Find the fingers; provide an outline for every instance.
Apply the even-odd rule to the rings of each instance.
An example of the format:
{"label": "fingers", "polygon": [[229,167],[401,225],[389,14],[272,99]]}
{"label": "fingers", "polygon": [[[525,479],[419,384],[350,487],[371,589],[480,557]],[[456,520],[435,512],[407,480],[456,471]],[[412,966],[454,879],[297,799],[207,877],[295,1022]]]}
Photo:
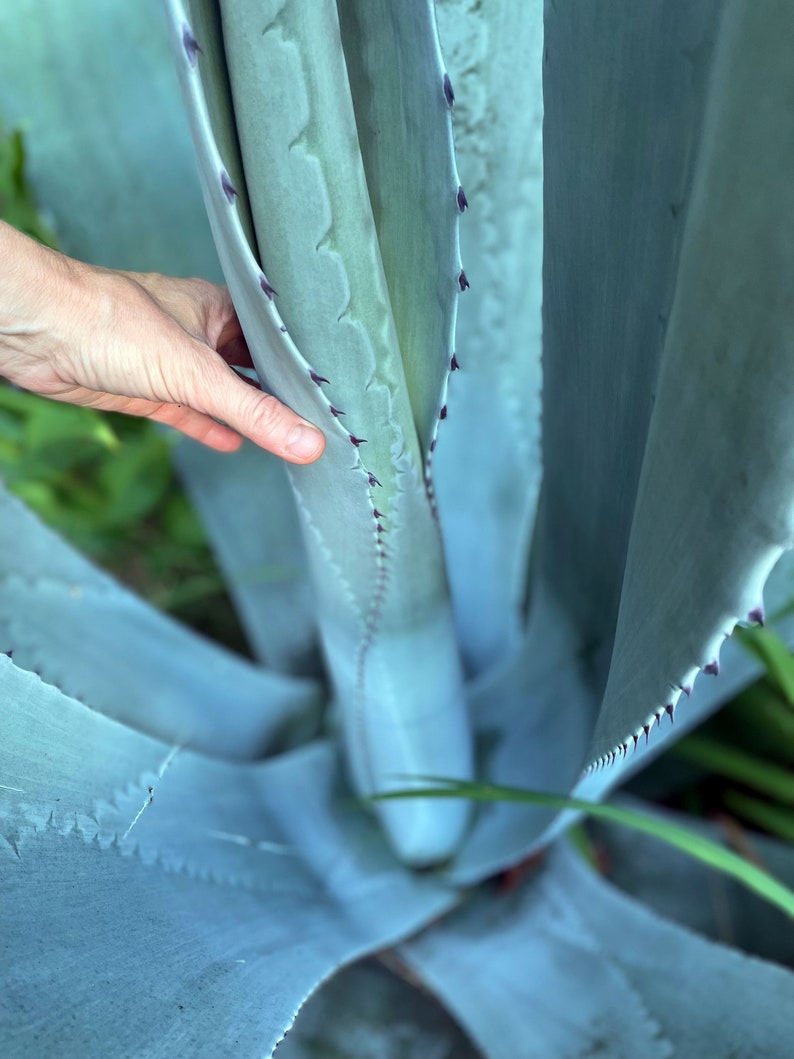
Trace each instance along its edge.
{"label": "fingers", "polygon": [[240,446],[240,435],[289,462],[305,465],[319,458],[326,444],[322,433],[276,399],[244,381],[229,365],[251,365],[250,355],[227,289],[202,280],[181,280],[154,274],[122,274],[89,269],[94,285],[88,284],[97,307],[90,328],[83,326],[74,345],[74,363],[62,375],[73,396],[61,391],[61,399],[75,399],[75,390],[97,395],[96,406],[147,416],[169,425],[214,448],[227,451]]}
{"label": "fingers", "polygon": [[319,458],[325,448],[325,440],[321,432],[271,395],[249,386],[218,359],[211,371],[213,378],[204,387],[198,400],[190,402],[192,406],[224,422],[233,430],[287,461],[298,464],[310,463]]}
{"label": "fingers", "polygon": [[[231,430],[292,463],[303,464],[313,462],[322,454],[326,443],[322,433],[271,395],[260,392],[227,366],[254,367],[228,289],[200,280],[177,280],[152,274],[135,277],[164,311],[199,344],[178,353],[174,346],[158,355],[159,371],[172,404],[185,404],[195,411],[223,421]],[[216,444],[231,444],[229,435],[212,432]],[[169,412],[168,423],[184,431]]]}
{"label": "fingers", "polygon": [[224,452],[236,451],[242,443],[242,438],[238,433],[208,416],[183,406],[163,404],[148,411],[140,411],[136,414],[145,415],[152,420],[169,426],[189,437],[217,451]]}

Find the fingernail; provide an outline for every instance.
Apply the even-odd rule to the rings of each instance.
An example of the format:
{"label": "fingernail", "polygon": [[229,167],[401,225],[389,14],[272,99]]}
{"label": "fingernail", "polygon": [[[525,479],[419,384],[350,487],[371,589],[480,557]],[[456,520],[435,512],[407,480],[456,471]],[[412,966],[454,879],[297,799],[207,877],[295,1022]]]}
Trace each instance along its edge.
{"label": "fingernail", "polygon": [[300,459],[305,460],[317,455],[322,445],[323,438],[321,432],[309,424],[300,424],[293,428],[288,438],[286,447],[289,454]]}

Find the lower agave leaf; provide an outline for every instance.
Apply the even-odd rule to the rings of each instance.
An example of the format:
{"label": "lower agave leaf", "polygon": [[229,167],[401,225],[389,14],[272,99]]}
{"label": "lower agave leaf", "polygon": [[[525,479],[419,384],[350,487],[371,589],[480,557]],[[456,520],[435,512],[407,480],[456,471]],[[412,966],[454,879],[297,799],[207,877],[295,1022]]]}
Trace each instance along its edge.
{"label": "lower agave leaf", "polygon": [[[548,669],[526,651],[477,684],[471,691],[472,713],[480,747],[479,774],[490,782],[519,786],[532,785],[538,789],[567,795],[575,784],[590,733],[597,703],[581,662],[574,659]],[[540,844],[558,814],[540,807],[494,804],[478,806],[473,825],[450,870],[456,882],[469,885],[521,859]]]}
{"label": "lower agave leaf", "polygon": [[228,765],[147,738],[95,713],[0,656],[0,738],[4,762],[0,802],[0,931],[4,963],[0,1010],[0,1038],[4,1055],[56,1054],[63,1056],[134,1054],[139,1056],[269,1054],[292,1022],[298,1007],[319,982],[342,964],[403,937],[450,907],[456,894],[431,876],[414,877],[394,861],[373,823],[342,793],[332,748],[320,743],[265,765]]}
{"label": "lower agave leaf", "polygon": [[314,676],[321,672],[314,606],[314,598],[293,495],[281,460],[247,442],[238,452],[220,454],[187,439],[177,444],[174,454],[177,470],[209,534],[217,558],[255,654],[266,665],[277,672]]}
{"label": "lower agave leaf", "polygon": [[506,894],[482,893],[439,926],[401,948],[401,954],[453,1012],[491,1059],[533,1055],[573,1059],[601,1052],[613,1059],[634,1059],[639,1055],[653,1059],[701,1059],[705,1055],[761,1056],[782,1059],[790,1054],[790,1013],[794,1000],[794,974],[714,944],[655,916],[596,876],[573,852],[560,843],[550,854],[548,861],[520,891]]}
{"label": "lower agave leaf", "polygon": [[[650,836],[593,821],[589,829],[610,882],[659,914],[707,937],[790,968],[794,968],[794,932],[789,918],[767,901],[760,899],[730,878],[706,867],[699,861]],[[741,842],[744,854],[755,858],[777,879],[791,887],[794,882],[794,845],[769,838],[667,811],[662,812],[635,798],[622,797],[615,802],[660,817],[723,844]]]}
{"label": "lower agave leaf", "polygon": [[83,559],[0,486],[0,650],[12,653],[15,662],[99,711],[159,737],[212,754],[234,758],[255,758],[315,733],[325,695],[322,685],[312,680],[292,678],[264,671],[159,613]]}
{"label": "lower agave leaf", "polygon": [[59,245],[67,252],[98,265],[218,279],[221,272],[203,208],[187,124],[180,107],[179,91],[164,27],[161,0],[140,0],[133,4],[108,4],[102,0],[77,0],[66,5],[56,0],[20,0],[0,7],[0,50],[3,56],[3,76],[0,80],[0,111],[7,123],[25,129],[30,179],[39,202],[54,219]]}
{"label": "lower agave leaf", "polygon": [[348,1057],[359,1059],[465,1059],[481,1059],[481,1053],[475,1049],[449,1014],[429,993],[373,960],[360,963],[343,970],[318,990],[301,1010],[294,1025],[276,1052],[277,1059],[326,1059]]}

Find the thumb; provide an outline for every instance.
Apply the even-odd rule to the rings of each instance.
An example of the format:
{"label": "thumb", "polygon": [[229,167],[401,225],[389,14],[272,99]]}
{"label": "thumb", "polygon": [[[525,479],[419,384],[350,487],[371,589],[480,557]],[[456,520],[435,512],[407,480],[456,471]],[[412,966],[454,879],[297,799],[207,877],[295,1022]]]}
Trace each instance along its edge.
{"label": "thumb", "polygon": [[271,394],[265,393],[248,384],[227,365],[218,354],[212,353],[204,362],[199,378],[189,385],[190,397],[186,396],[186,403],[196,410],[222,421],[233,430],[263,448],[290,462],[301,464],[313,462],[322,454],[325,446],[325,438],[319,429],[299,416]]}

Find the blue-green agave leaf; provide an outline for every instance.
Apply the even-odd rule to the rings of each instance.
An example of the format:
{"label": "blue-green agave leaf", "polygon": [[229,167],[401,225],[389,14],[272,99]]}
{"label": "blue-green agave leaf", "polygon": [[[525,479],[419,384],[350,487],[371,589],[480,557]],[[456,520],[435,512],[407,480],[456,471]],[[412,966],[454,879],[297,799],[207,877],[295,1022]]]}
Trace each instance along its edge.
{"label": "blue-green agave leaf", "polygon": [[[641,739],[607,768],[579,772],[602,702],[593,688],[592,671],[604,663],[587,655],[547,660],[529,650],[530,645],[468,687],[478,747],[478,774],[484,782],[538,789],[596,802],[645,767],[676,740],[701,723],[763,672],[758,660],[733,639],[724,645],[719,676],[696,684],[685,709],[679,711],[673,726],[667,718]],[[473,824],[465,843],[448,870],[448,876],[461,886],[475,883],[542,849],[578,815],[570,812],[561,814],[537,806],[492,803],[477,806]],[[765,591],[770,613],[778,613],[794,594],[794,552],[787,552],[777,563]],[[794,650],[794,616],[786,614],[775,621],[775,629],[781,640]]]}
{"label": "blue-green agave leaf", "polygon": [[188,128],[182,109],[159,0],[140,0],[133,4],[109,4],[101,0],[79,0],[65,5],[56,0],[22,0],[0,8],[0,51],[3,56],[3,75],[0,81],[0,113],[9,125],[22,127],[26,133],[27,171],[39,204],[53,221],[61,249],[100,266],[219,278],[220,270],[202,204]]}
{"label": "blue-green agave leaf", "polygon": [[427,991],[409,982],[400,972],[394,973],[381,963],[369,959],[343,969],[309,998],[276,1054],[277,1059],[340,1059],[347,1056],[364,1059],[482,1059],[456,1022]]}
{"label": "blue-green agave leaf", "polygon": [[458,165],[467,209],[461,221],[461,256],[472,288],[460,298],[455,355],[461,370],[451,378],[448,400],[449,415],[440,434],[433,469],[459,637],[469,671],[478,674],[517,648],[521,640],[529,551],[540,479],[541,325],[543,241],[543,4],[535,1],[489,4],[444,0],[438,7],[440,33],[454,88],[454,119]]}
{"label": "blue-green agave leaf", "polygon": [[615,1059],[634,1059],[639,1055],[663,1059],[701,1059],[705,1055],[782,1058],[790,1054],[790,1013],[794,1000],[794,974],[705,940],[654,915],[600,879],[578,856],[559,843],[528,884],[510,893],[483,892],[441,924],[400,949],[402,956],[453,1012],[490,1059],[513,1059],[519,1055],[553,1056],[557,1059],[580,1059],[600,1053]]}
{"label": "blue-green agave leaf", "polygon": [[201,637],[157,611],[86,561],[36,519],[18,500],[0,488],[0,651],[11,652],[17,666],[39,673],[44,680],[99,711],[160,738],[224,757],[256,758],[316,732],[325,695],[319,683],[268,672]]}
{"label": "blue-green agave leaf", "polygon": [[[554,617],[536,606],[534,649],[548,654],[548,639],[558,636],[560,613],[570,625],[575,651],[611,643],[617,618],[626,550],[676,273],[676,264],[699,137],[712,46],[722,0],[698,0],[672,9],[664,0],[620,0],[604,4],[549,3],[545,5],[544,95],[543,442],[544,475],[533,577],[533,600],[541,589],[554,597]],[[606,673],[593,675],[595,689],[602,691]]]}
{"label": "blue-green agave leaf", "polygon": [[456,311],[462,288],[457,228],[466,200],[457,173],[452,141],[451,104],[445,85],[449,81],[440,49],[432,0],[410,0],[396,5],[385,0],[356,0],[338,5],[341,35],[368,195],[416,429],[426,464],[432,451],[440,422],[446,417],[446,382],[450,372]]}
{"label": "blue-green agave leaf", "polygon": [[328,744],[317,744],[266,765],[229,765],[142,736],[90,710],[0,656],[0,734],[4,763],[0,802],[0,916],[4,960],[0,1031],[4,1055],[56,1054],[220,1055],[236,1049],[247,1055],[269,1055],[308,994],[337,966],[401,937],[449,907],[455,895],[429,876],[416,878],[396,863],[372,823],[341,794],[333,752]]}
{"label": "blue-green agave leaf", "polygon": [[794,380],[790,360],[794,329],[794,142],[790,121],[794,100],[794,73],[786,43],[794,32],[794,8],[782,1],[762,5],[733,0],[725,6],[713,68],[695,179],[688,206],[675,291],[631,531],[614,652],[605,697],[589,758],[601,764],[611,760],[660,716],[672,713],[682,694],[719,672],[722,644],[737,622],[763,622],[762,587],[779,556],[794,540],[794,460],[790,443]]}
{"label": "blue-green agave leaf", "polygon": [[[222,4],[224,40],[236,122],[245,168],[257,176],[247,186],[263,267],[283,320],[299,350],[329,382],[328,394],[336,409],[345,415],[344,426],[359,442],[366,465],[387,490],[393,474],[394,444],[416,462],[420,460],[401,357],[358,138],[336,5],[332,0],[247,2]],[[307,390],[312,385],[304,369],[300,380]]]}
{"label": "blue-green agave leaf", "polygon": [[[576,784],[598,704],[587,679],[587,669],[578,658],[570,658],[563,663],[551,664],[526,650],[514,654],[510,661],[495,668],[470,688],[471,710],[477,736],[479,776],[489,782],[525,787],[532,783],[536,789],[567,795]],[[470,885],[509,866],[543,845],[554,829],[561,826],[557,812],[538,806],[493,803],[477,805],[474,820],[466,841],[448,871],[458,884]]]}
{"label": "blue-green agave leaf", "polygon": [[292,491],[282,461],[247,441],[237,453],[218,453],[186,438],[175,447],[174,462],[191,500],[200,515],[253,650],[259,660],[276,672],[316,676],[321,672],[313,590]]}
{"label": "blue-green agave leaf", "polygon": [[[215,78],[212,91],[218,95],[217,70],[203,66],[201,41],[196,37],[187,11],[177,0],[167,3],[173,43],[198,153],[206,203],[222,263],[260,378],[282,399],[326,431],[326,452],[318,464],[290,470],[317,592],[318,621],[342,719],[354,781],[363,795],[399,784],[398,775],[427,772],[431,760],[438,774],[470,774],[470,736],[437,528],[429,500],[359,152],[349,150],[357,137],[335,5],[231,6],[223,12],[227,63],[237,98],[219,120],[237,122],[245,166],[257,166],[256,195],[249,189],[261,262],[253,256],[241,219],[204,94],[203,80]],[[423,862],[448,856],[458,842],[467,818],[465,808],[438,810],[418,799],[411,807],[377,809],[405,859]]]}

